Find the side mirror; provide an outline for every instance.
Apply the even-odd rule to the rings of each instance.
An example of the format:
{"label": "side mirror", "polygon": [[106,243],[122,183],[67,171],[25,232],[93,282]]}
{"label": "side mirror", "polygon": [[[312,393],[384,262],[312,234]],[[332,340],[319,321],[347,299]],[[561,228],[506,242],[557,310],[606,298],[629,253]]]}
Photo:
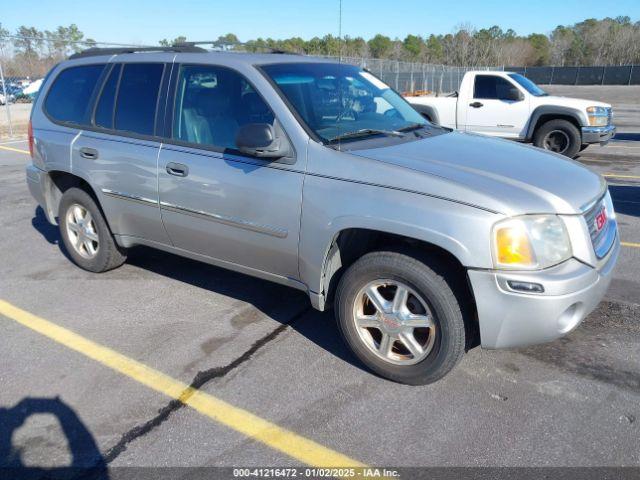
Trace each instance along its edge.
{"label": "side mirror", "polygon": [[524,96],[520,91],[520,90],[515,87],[511,87],[507,92],[505,100],[516,101],[520,101],[524,100]]}
{"label": "side mirror", "polygon": [[236,137],[236,144],[239,151],[246,154],[263,158],[280,158],[286,156],[288,152],[287,144],[277,137],[273,126],[266,123],[253,123],[242,126],[238,131]]}

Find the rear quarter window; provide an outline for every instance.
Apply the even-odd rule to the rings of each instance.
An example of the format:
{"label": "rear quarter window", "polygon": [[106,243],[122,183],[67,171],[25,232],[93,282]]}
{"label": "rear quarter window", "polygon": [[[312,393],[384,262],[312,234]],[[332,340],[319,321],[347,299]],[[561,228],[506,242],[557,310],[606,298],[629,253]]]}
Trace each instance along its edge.
{"label": "rear quarter window", "polygon": [[52,118],[57,121],[79,124],[86,123],[89,104],[101,74],[105,66],[103,63],[98,65],[86,65],[68,68],[62,71],[55,79],[46,96],[44,108],[46,113]]}

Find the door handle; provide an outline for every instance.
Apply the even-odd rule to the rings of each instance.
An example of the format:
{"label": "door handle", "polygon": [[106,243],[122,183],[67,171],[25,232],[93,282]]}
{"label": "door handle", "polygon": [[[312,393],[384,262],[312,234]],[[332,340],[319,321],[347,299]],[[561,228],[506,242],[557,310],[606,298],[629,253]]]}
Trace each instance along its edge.
{"label": "door handle", "polygon": [[166,170],[168,174],[180,177],[186,177],[188,174],[188,167],[182,163],[169,162],[166,166]]}
{"label": "door handle", "polygon": [[471,103],[468,105],[474,108],[479,108],[483,106],[483,103],[479,102],[476,101],[476,102]]}
{"label": "door handle", "polygon": [[86,147],[82,147],[81,149],[80,147],[80,156],[87,159],[94,160],[98,158],[98,151],[95,149]]}

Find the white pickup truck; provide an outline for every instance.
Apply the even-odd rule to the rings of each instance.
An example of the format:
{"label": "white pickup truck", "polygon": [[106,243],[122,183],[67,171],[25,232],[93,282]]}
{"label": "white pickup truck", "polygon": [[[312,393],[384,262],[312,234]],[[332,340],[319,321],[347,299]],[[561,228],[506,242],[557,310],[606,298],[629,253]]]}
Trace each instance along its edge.
{"label": "white pickup truck", "polygon": [[612,138],[616,130],[611,122],[612,116],[611,105],[600,102],[549,95],[529,79],[517,73],[498,71],[469,71],[464,75],[459,91],[443,97],[425,96],[407,97],[408,101],[429,121],[446,127],[525,142],[531,142],[535,145],[573,158],[590,144],[597,143],[604,145]]}

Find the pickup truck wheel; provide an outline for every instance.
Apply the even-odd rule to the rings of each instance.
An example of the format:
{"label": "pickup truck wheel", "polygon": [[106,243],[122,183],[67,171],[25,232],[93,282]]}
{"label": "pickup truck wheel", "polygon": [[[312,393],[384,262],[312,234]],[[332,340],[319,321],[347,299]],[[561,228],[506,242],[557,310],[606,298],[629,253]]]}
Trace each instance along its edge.
{"label": "pickup truck wheel", "polygon": [[59,227],[64,246],[74,263],[86,270],[93,272],[104,272],[122,265],[126,259],[126,251],[117,245],[101,212],[93,198],[84,190],[77,188],[70,188],[62,196],[59,208]]}
{"label": "pickup truck wheel", "polygon": [[460,307],[452,290],[447,281],[422,262],[410,256],[395,252],[374,252],[365,255],[353,264],[341,278],[335,297],[337,319],[340,332],[348,345],[361,362],[377,374],[397,382],[417,385],[433,383],[451,371],[464,354],[465,342],[465,327]]}
{"label": "pickup truck wheel", "polygon": [[569,157],[574,158],[578,153],[582,144],[580,131],[570,122],[566,120],[557,119],[546,122],[537,129],[534,135],[534,145]]}

